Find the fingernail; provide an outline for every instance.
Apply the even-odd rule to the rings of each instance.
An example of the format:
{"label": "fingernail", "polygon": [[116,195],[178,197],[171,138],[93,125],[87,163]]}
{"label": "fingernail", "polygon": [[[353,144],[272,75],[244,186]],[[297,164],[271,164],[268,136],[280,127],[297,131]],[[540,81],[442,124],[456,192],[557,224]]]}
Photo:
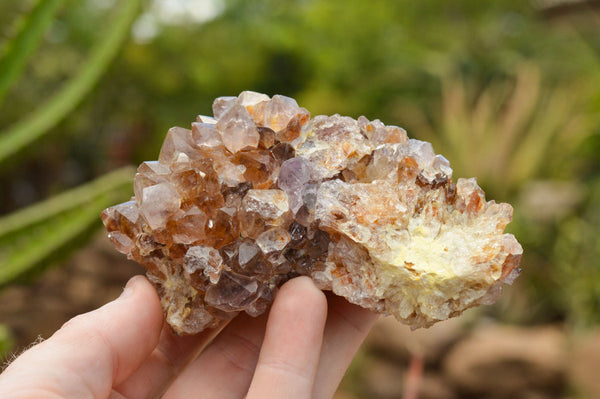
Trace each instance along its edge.
{"label": "fingernail", "polygon": [[127,299],[129,297],[133,294],[134,289],[133,287],[135,283],[134,282],[135,277],[132,277],[127,283],[118,299],[119,300]]}

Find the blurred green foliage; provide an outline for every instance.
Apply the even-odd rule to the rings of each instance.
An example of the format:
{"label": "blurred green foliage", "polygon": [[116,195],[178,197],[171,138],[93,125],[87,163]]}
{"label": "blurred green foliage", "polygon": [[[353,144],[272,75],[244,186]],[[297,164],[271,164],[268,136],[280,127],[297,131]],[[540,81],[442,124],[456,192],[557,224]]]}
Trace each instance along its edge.
{"label": "blurred green foliage", "polygon": [[556,280],[552,282],[560,289],[560,294],[552,297],[558,310],[565,313],[570,322],[578,324],[588,324],[599,321],[598,310],[600,306],[600,268],[598,264],[600,257],[600,180],[596,178],[596,182],[590,182],[590,194],[580,215],[569,215],[559,226],[552,251],[553,265],[556,269],[552,276]]}
{"label": "blurred green foliage", "polygon": [[[455,177],[477,176],[489,197],[515,204],[515,222],[509,227],[524,245],[523,275],[492,312],[522,324],[565,319],[578,326],[600,322],[600,281],[598,199],[600,144],[600,29],[595,8],[550,7],[557,2],[509,0],[478,2],[467,0],[452,1],[272,0],[185,1],[179,4],[203,4],[219,11],[205,21],[194,20],[192,13],[171,15],[164,10],[165,1],[148,1],[133,26],[132,36],[106,70],[116,47],[102,55],[102,64],[73,101],[61,107],[63,116],[40,126],[49,134],[20,154],[0,170],[0,211],[6,213],[92,179],[118,167],[155,158],[168,127],[188,124],[198,114],[210,113],[212,98],[248,90],[291,95],[315,115],[337,113],[358,117],[362,115],[405,127],[412,137],[430,140],[455,168]],[[105,0],[65,1],[68,6],[59,8],[32,59],[22,71],[22,77],[8,92],[0,114],[0,126],[8,130],[15,119],[32,124],[32,113],[78,75],[94,57],[89,48],[105,39],[104,28],[111,28],[118,3]],[[0,4],[0,26],[8,26],[31,5],[27,1]],[[0,41],[18,36],[18,30],[0,29]]]}
{"label": "blurred green foliage", "polygon": [[[115,172],[77,189],[73,189],[29,207],[0,218],[0,286],[5,285],[42,264],[91,226],[97,224],[97,214],[114,200],[122,197],[122,188],[132,176],[132,171],[127,168]],[[124,2],[109,28],[92,50],[89,57],[63,85],[60,89],[40,106],[30,111],[5,130],[0,130],[0,166],[30,145],[36,144],[81,101],[98,80],[118,51],[140,9],[140,0],[132,0]],[[29,58],[33,55],[45,29],[51,22],[62,1],[38,1],[20,17],[17,33],[5,44],[0,61],[0,103],[10,87],[17,83]]]}
{"label": "blurred green foliage", "polygon": [[516,66],[515,71],[507,76],[497,77],[484,87],[474,87],[472,82],[455,73],[441,76],[441,97],[434,104],[435,110],[428,115],[426,110],[417,109],[408,104],[404,107],[411,110],[407,117],[415,126],[420,135],[434,144],[435,148],[444,148],[444,154],[454,161],[452,165],[459,176],[474,175],[494,198],[510,198],[535,178],[568,179],[578,172],[577,152],[598,126],[600,122],[600,115],[590,110],[589,105],[596,95],[595,86],[589,86],[577,81],[571,83],[571,87],[553,86],[542,86],[541,73],[538,66],[528,62]]}
{"label": "blurred green foliage", "polygon": [[[129,0],[123,4],[121,12],[116,16],[111,27],[103,36],[101,41],[93,48],[89,57],[78,69],[75,75],[68,80],[61,89],[33,111],[0,133],[0,164],[45,134],[70,112],[84,97],[91,89],[116,54],[138,12],[140,0]],[[36,38],[40,37],[39,26],[45,25],[57,7],[47,5],[57,2],[47,1],[39,1],[25,19],[22,29],[17,36],[8,43],[7,50],[4,54],[0,66],[0,72],[2,77],[0,89],[8,88],[20,75],[18,70],[24,66],[27,58],[35,47],[35,39],[26,40],[32,36]],[[0,102],[3,94],[0,90]]]}
{"label": "blurred green foliage", "polygon": [[2,359],[9,354],[13,346],[14,339],[9,329],[4,325],[0,324],[0,359]]}
{"label": "blurred green foliage", "polygon": [[23,15],[22,19],[19,23],[20,27],[18,34],[5,45],[0,64],[0,104],[1,104],[8,90],[13,83],[17,81],[22,72],[27,60],[35,50],[48,26],[52,22],[54,14],[60,6],[63,0],[50,0],[43,2],[38,2],[30,12]]}
{"label": "blurred green foliage", "polygon": [[[65,192],[0,218],[0,287],[31,275],[57,257],[64,256],[85,234],[93,226],[97,226],[98,212],[117,201],[127,197],[123,195],[123,185],[128,186],[134,171],[127,167],[108,174],[85,185]],[[139,11],[140,0],[129,0],[122,5],[111,26],[92,50],[89,57],[64,84],[60,89],[40,106],[29,111],[12,125],[0,132],[0,166],[16,155],[26,147],[35,144],[71,111],[80,102],[96,83],[118,51]],[[9,90],[19,80],[29,59],[34,53],[46,29],[50,24],[62,1],[58,0],[38,0],[28,12],[23,13],[17,25],[17,33],[4,44],[0,59],[0,105]],[[0,325],[0,358],[12,347],[11,335]]]}
{"label": "blurred green foliage", "polygon": [[57,195],[21,210],[15,211],[0,219],[0,288],[32,274],[60,254],[60,250],[73,249],[72,243],[77,241],[92,226],[97,227],[99,212],[119,201],[127,198],[134,173],[133,168],[124,167],[101,177],[91,182]]}

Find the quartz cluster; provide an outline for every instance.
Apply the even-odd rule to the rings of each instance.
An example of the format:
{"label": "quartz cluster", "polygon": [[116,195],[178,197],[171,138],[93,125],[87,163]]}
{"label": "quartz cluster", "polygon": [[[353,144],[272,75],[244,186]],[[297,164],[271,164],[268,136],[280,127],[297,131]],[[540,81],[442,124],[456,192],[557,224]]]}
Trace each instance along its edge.
{"label": "quartz cluster", "polygon": [[512,217],[512,206],[487,200],[474,178],[452,181],[452,170],[446,158],[435,154],[430,143],[407,138],[405,130],[363,117],[356,119],[338,115],[313,117],[290,97],[245,91],[236,97],[219,97],[213,102],[213,116],[199,116],[189,129],[174,127],[168,133],[157,161],[141,163],[134,181],[134,197],[128,202],[106,209],[101,216],[116,249],[142,264],[158,292],[169,323],[177,333],[192,334],[211,328],[243,311],[254,317],[266,311],[281,284],[297,275],[309,275],[321,289],[330,290],[353,303],[394,317],[414,327],[425,327],[458,314],[470,307],[495,301],[504,283],[511,283],[518,274],[522,248],[512,235],[502,233]]}

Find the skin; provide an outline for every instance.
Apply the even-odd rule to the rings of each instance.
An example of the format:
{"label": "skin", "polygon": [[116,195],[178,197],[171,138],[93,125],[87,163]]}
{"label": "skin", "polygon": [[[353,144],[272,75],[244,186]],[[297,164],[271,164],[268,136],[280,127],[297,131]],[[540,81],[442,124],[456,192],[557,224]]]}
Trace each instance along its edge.
{"label": "skin", "polygon": [[0,376],[0,398],[9,399],[110,398],[178,398],[286,398],[332,398],[346,370],[377,316],[334,295],[324,295],[307,276],[295,278],[282,286],[268,316],[253,318],[242,314],[218,331],[209,331],[193,336],[175,336],[165,323],[157,294],[145,277],[137,276],[129,281],[120,297],[96,310],[73,318],[47,340],[24,352]]}

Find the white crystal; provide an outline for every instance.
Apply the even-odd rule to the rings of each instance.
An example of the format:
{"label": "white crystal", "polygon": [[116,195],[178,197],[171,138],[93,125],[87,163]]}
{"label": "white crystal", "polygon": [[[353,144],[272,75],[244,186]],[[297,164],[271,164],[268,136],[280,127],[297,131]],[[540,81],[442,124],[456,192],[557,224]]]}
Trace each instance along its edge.
{"label": "white crystal", "polygon": [[258,145],[260,137],[256,126],[252,118],[246,109],[242,105],[234,104],[223,115],[219,120],[216,126],[222,137],[223,143],[227,149],[233,153],[248,147],[255,149]]}
{"label": "white crystal", "polygon": [[290,241],[290,235],[287,230],[279,228],[275,228],[266,231],[260,234],[256,239],[256,243],[263,253],[267,254],[276,251],[280,251],[284,249]]}
{"label": "white crystal", "polygon": [[215,124],[217,123],[217,119],[214,118],[209,116],[203,115],[198,115],[196,119],[197,122],[211,124]]}
{"label": "white crystal", "polygon": [[245,265],[251,261],[259,252],[259,248],[254,243],[246,241],[240,244],[238,251],[238,261],[241,266]]}
{"label": "white crystal", "polygon": [[252,91],[244,91],[237,97],[237,103],[245,107],[251,107],[261,102],[265,101],[269,101],[270,99],[268,95]]}
{"label": "white crystal", "polygon": [[222,139],[220,133],[216,129],[214,124],[194,122],[192,125],[192,135],[195,142],[199,145],[203,145],[211,147],[215,147],[223,144]]}
{"label": "white crystal", "polygon": [[233,96],[222,96],[224,97],[219,97],[215,99],[212,106],[214,117],[216,120],[220,119],[223,114],[237,101],[237,97]]}
{"label": "white crystal", "polygon": [[178,127],[172,127],[168,132],[159,155],[159,162],[165,164],[169,164],[181,153],[183,153],[190,157],[197,158],[197,148],[192,136],[191,130]]}
{"label": "white crystal", "polygon": [[170,183],[161,183],[144,188],[142,193],[141,212],[148,224],[153,229],[158,229],[164,226],[166,222],[172,214],[179,210],[181,200],[175,188]]}

